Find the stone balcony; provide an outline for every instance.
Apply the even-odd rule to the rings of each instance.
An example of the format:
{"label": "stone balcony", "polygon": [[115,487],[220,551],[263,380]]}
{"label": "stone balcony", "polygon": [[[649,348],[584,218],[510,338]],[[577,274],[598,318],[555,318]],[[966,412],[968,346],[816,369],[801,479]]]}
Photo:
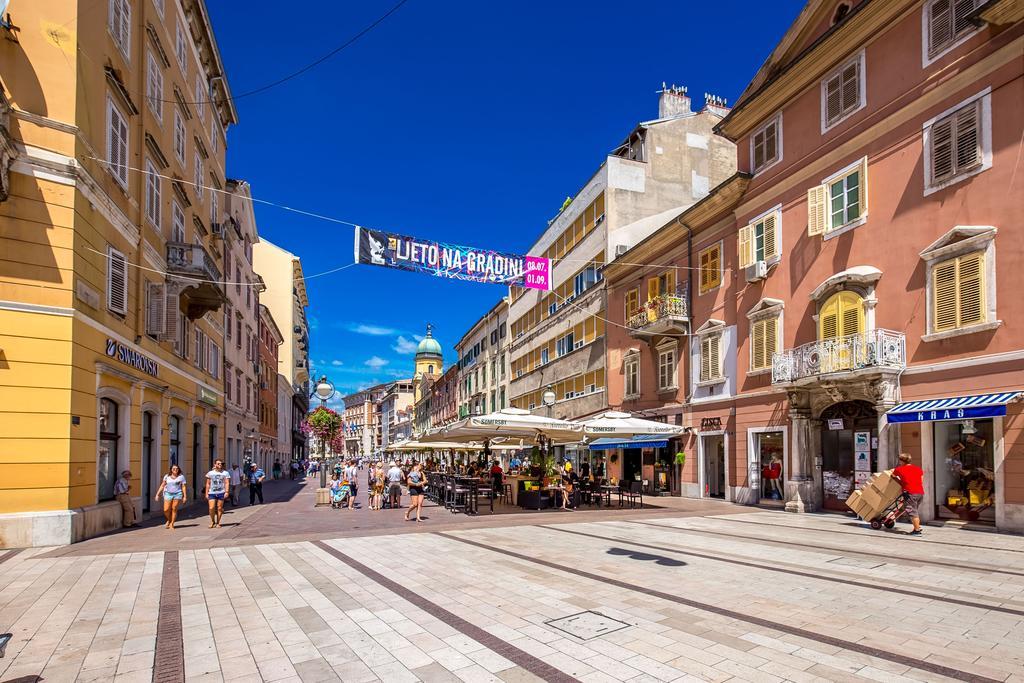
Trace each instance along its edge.
{"label": "stone balcony", "polygon": [[635,338],[648,338],[660,335],[686,333],[689,321],[687,300],[684,296],[674,295],[662,295],[647,302],[641,306],[640,310],[625,322],[630,331],[630,335]]}
{"label": "stone balcony", "polygon": [[905,334],[880,328],[856,334],[813,342],[774,354],[772,365],[772,384],[805,384],[821,379],[839,379],[845,376],[898,372],[906,368],[906,353]]}
{"label": "stone balcony", "polygon": [[166,249],[167,270],[169,278],[176,280],[181,289],[181,296],[184,301],[187,316],[193,320],[203,316],[207,312],[218,310],[227,301],[220,271],[209,252],[200,244],[177,242],[168,242]]}

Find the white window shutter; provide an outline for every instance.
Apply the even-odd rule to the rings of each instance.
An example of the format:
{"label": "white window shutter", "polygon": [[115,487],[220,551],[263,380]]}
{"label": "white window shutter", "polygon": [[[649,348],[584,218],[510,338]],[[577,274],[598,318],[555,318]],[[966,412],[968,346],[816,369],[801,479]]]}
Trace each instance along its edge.
{"label": "white window shutter", "polygon": [[163,341],[169,340],[174,342],[176,347],[180,346],[180,321],[181,315],[180,308],[179,289],[177,285],[172,283],[166,283],[164,290],[165,301],[163,309],[164,317]]}
{"label": "white window shutter", "polygon": [[159,338],[164,334],[166,316],[165,312],[166,300],[165,285],[161,283],[147,282],[147,306],[146,329],[147,334]]}
{"label": "white window shutter", "polygon": [[127,313],[128,297],[128,282],[127,261],[123,254],[112,247],[108,247],[107,290],[107,305],[110,310],[123,315]]}
{"label": "white window shutter", "polygon": [[119,1],[121,5],[121,10],[120,14],[121,24],[120,28],[122,45],[122,49],[126,56],[131,52],[131,3],[127,0],[115,0],[115,2]]}
{"label": "white window shutter", "polygon": [[808,236],[823,235],[827,230],[828,212],[827,214],[828,198],[828,187],[825,185],[810,187],[807,194],[808,206]]}

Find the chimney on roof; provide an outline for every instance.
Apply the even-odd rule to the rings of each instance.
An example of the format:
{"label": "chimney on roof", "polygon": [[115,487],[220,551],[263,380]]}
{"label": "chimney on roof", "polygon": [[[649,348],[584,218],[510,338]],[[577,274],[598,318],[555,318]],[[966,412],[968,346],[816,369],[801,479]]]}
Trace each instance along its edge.
{"label": "chimney on roof", "polygon": [[708,93],[704,94],[705,103],[701,113],[708,112],[713,113],[724,118],[729,113],[730,109],[727,105],[727,99]]}
{"label": "chimney on roof", "polygon": [[690,100],[688,95],[686,86],[678,86],[673,83],[670,87],[663,81],[662,88],[659,92],[659,118],[665,118],[683,115],[691,113]]}

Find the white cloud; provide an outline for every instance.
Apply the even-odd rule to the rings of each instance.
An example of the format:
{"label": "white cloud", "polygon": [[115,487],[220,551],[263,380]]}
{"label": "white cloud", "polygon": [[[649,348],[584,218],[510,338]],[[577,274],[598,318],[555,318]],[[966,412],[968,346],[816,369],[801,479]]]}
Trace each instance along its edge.
{"label": "white cloud", "polygon": [[390,362],[377,356],[373,356],[364,362],[366,366],[377,369],[386,366]]}
{"label": "white cloud", "polygon": [[409,339],[403,336],[398,336],[395,344],[391,348],[398,353],[403,354],[414,354],[417,348],[417,342]]}
{"label": "white cloud", "polygon": [[390,328],[380,326],[364,324],[356,324],[354,325],[350,325],[348,329],[354,333],[375,336],[388,336],[396,334],[397,330]]}
{"label": "white cloud", "polygon": [[330,365],[337,367],[337,366],[341,366],[343,365],[342,361],[338,360],[333,360]]}
{"label": "white cloud", "polygon": [[408,372],[404,370],[396,368],[391,368],[386,371],[386,374],[391,377],[398,378],[402,378],[410,376]]}

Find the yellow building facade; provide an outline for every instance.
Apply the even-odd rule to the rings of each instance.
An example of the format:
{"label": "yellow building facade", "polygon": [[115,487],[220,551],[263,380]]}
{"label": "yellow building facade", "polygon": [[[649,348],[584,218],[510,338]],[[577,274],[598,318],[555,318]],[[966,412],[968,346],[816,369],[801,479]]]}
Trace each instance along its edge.
{"label": "yellow building facade", "polygon": [[213,459],[223,452],[224,437],[222,276],[218,266],[224,249],[223,208],[225,129],[237,120],[204,3],[196,0],[13,0],[9,7],[12,29],[0,29],[0,93],[0,444],[0,548],[71,543],[121,526],[121,508],[113,499],[113,483],[123,470],[131,469],[131,492],[138,514],[159,514],[153,495],[172,460],[184,469],[192,499]]}

